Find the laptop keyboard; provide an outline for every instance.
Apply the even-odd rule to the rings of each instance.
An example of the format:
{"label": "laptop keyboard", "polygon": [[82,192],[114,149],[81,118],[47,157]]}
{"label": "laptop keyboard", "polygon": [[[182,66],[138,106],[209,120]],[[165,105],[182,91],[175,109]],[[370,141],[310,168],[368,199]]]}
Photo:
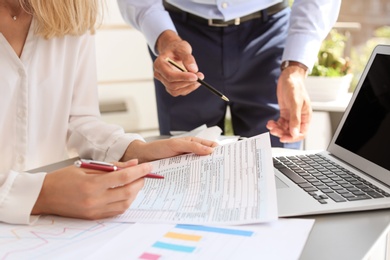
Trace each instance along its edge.
{"label": "laptop keyboard", "polygon": [[341,202],[363,200],[377,198],[390,197],[390,194],[386,192],[339,165],[336,164],[320,154],[314,154],[310,155],[288,156],[273,157],[274,167],[276,168],[308,193],[320,203],[325,205],[330,199],[336,202]]}

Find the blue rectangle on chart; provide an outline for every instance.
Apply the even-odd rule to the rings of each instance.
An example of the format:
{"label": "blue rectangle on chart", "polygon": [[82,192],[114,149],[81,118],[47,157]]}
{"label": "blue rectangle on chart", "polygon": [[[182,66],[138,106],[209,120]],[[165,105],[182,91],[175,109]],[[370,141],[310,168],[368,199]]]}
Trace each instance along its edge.
{"label": "blue rectangle on chart", "polygon": [[217,233],[233,235],[240,236],[244,236],[249,237],[253,235],[254,233],[255,232],[244,230],[229,229],[225,228],[213,227],[194,225],[184,225],[180,224],[175,226],[177,227],[175,228],[190,230],[202,231],[207,232]]}
{"label": "blue rectangle on chart", "polygon": [[165,243],[157,241],[157,242],[153,244],[153,247],[162,249],[166,249],[174,251],[184,252],[191,253],[196,249],[196,247],[186,246],[174,244],[169,243]]}

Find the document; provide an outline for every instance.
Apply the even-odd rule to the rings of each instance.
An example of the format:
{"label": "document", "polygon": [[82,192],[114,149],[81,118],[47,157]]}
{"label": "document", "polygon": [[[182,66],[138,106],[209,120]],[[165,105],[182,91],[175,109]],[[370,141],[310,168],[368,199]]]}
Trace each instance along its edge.
{"label": "document", "polygon": [[39,259],[54,259],[59,260],[78,259],[116,259],[149,259],[214,259],[265,259],[270,260],[275,259],[294,260],[299,258],[314,221],[309,219],[281,219],[267,223],[241,226],[216,226],[173,224],[119,223],[84,220],[54,216],[41,216],[34,225],[13,225],[0,223],[0,259],[6,260]]}
{"label": "document", "polygon": [[84,259],[106,244],[109,240],[115,237],[129,226],[134,225],[127,223],[118,223],[99,221],[93,221],[53,216],[42,216],[32,225],[15,225],[0,223],[0,259],[4,260],[41,259]]}
{"label": "document", "polygon": [[188,132],[176,132],[174,131],[170,133],[173,135],[171,138],[175,138],[189,136],[193,136],[209,140],[214,141],[221,145],[237,141],[239,140],[240,136],[225,136],[221,135],[222,131],[221,127],[216,126],[208,127],[204,124]]}
{"label": "document", "polygon": [[192,154],[182,155],[152,162],[154,174],[164,175],[165,179],[145,179],[145,186],[139,193],[132,205],[125,213],[110,219],[111,221],[128,222],[148,222],[171,223],[202,224],[239,224],[258,223],[277,220],[277,212],[276,191],[270,141],[269,134],[265,133],[248,139],[216,147],[213,153],[207,156],[200,156]]}
{"label": "document", "polygon": [[313,219],[280,219],[280,220],[264,224],[237,226],[204,226],[179,224],[175,225],[167,224],[143,224],[137,223],[129,227],[94,253],[88,259],[94,260],[101,259],[142,259],[146,260],[159,259],[182,260],[213,259],[235,260],[240,259],[295,260],[299,258],[314,223]]}

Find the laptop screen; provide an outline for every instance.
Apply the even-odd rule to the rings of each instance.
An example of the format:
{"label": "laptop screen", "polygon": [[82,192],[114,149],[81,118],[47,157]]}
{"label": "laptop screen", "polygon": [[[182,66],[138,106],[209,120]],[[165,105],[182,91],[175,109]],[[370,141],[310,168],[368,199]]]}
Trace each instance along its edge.
{"label": "laptop screen", "polygon": [[367,73],[365,78],[345,120],[335,141],[337,145],[371,162],[390,171],[390,158],[389,154],[390,148],[390,55],[382,54],[376,54]]}

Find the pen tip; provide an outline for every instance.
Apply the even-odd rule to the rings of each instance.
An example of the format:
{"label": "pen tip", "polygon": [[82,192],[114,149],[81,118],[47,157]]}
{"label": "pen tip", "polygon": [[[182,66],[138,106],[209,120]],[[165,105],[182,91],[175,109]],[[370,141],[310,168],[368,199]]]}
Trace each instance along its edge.
{"label": "pen tip", "polygon": [[221,98],[226,101],[229,102],[229,100],[224,94]]}

